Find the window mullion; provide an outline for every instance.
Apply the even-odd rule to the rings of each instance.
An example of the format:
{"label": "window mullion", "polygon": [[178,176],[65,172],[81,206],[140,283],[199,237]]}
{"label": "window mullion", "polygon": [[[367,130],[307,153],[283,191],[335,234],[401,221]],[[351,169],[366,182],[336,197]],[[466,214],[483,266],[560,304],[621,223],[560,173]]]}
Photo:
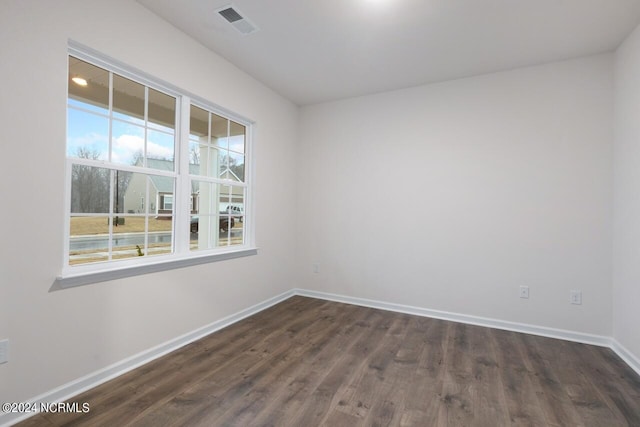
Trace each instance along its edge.
{"label": "window mullion", "polygon": [[66,222],[64,226],[64,252],[63,265],[67,267],[70,263],[70,248],[71,226],[72,208],[71,210],[72,172],[72,164],[68,159],[65,163],[65,196],[64,205]]}
{"label": "window mullion", "polygon": [[109,71],[109,80],[108,104],[109,102],[108,111],[108,115],[109,119],[108,124],[108,148],[107,159],[110,163],[112,161],[113,145],[112,147],[113,141],[113,73]]}
{"label": "window mullion", "polygon": [[145,190],[145,195],[146,205],[144,210],[145,214],[145,252],[148,256],[148,247],[149,225],[149,218],[151,213],[150,210],[150,202],[149,198],[150,192],[150,177],[146,175]]}
{"label": "window mullion", "polygon": [[[113,177],[114,173],[112,168],[109,172],[109,197],[108,220],[108,240],[107,245],[108,253],[107,260],[111,262],[113,253]],[[107,158],[110,163],[112,161],[113,145],[113,72],[109,72],[109,85],[108,100],[109,104],[108,111],[109,116],[108,131],[108,149]]]}
{"label": "window mullion", "polygon": [[114,164],[100,160],[96,160],[81,158],[77,158],[67,158],[73,164],[89,166],[100,168],[120,171],[160,176],[175,177],[176,173],[173,171],[169,171],[158,169],[153,169],[144,167],[121,164]]}
{"label": "window mullion", "polygon": [[177,117],[176,124],[176,154],[178,158],[176,164],[177,171],[176,194],[174,198],[174,219],[175,241],[175,249],[177,253],[189,253],[190,231],[190,213],[191,208],[190,204],[191,186],[189,175],[189,131],[190,109],[190,101],[187,96],[178,97],[179,103],[176,113]]}
{"label": "window mullion", "polygon": [[[252,246],[256,244],[253,230],[255,222],[255,212],[252,201],[253,201],[253,196],[254,160],[253,144],[248,142],[253,140],[253,126],[251,126],[246,128],[245,141],[245,152],[244,207],[244,229],[243,236],[244,244]],[[246,159],[250,159],[251,160],[247,163]]]}
{"label": "window mullion", "polygon": [[108,220],[108,260],[112,260],[113,254],[113,243],[114,239],[113,226],[114,226],[113,222],[114,217],[113,213],[114,199],[114,183],[113,185],[115,175],[114,170],[109,170],[109,197]]}

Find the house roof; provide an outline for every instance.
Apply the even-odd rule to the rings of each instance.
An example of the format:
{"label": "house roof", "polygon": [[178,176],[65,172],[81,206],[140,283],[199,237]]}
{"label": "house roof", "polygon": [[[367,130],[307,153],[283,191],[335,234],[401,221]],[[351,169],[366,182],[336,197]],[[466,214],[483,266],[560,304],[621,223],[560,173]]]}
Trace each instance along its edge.
{"label": "house roof", "polygon": [[[173,185],[174,181],[172,178],[163,176],[151,175],[150,178],[157,191],[161,193],[173,193],[174,191]],[[147,158],[147,166],[150,168],[168,171],[172,171],[174,168],[174,162],[168,160]],[[190,165],[190,173],[199,173],[199,165]],[[196,167],[193,172],[191,166]]]}

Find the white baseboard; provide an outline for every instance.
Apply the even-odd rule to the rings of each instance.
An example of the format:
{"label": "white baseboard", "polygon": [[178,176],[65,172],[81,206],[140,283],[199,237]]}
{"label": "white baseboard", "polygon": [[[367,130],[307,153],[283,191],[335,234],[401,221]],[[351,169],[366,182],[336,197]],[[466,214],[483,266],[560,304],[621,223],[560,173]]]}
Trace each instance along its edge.
{"label": "white baseboard", "polygon": [[530,334],[605,347],[611,347],[611,338],[609,337],[566,330],[520,323],[455,313],[393,303],[321,292],[302,289],[293,289],[296,295],[304,296],[385,310],[421,316],[499,329]]}
{"label": "white baseboard", "polygon": [[[62,402],[149,362],[199,339],[270,307],[289,298],[295,294],[292,289],[281,294],[200,328],[118,362],[28,400],[31,403]],[[0,427],[6,427],[28,418],[36,414],[31,413],[25,414],[4,413],[0,417]]]}
{"label": "white baseboard", "polygon": [[614,338],[612,338],[610,348],[626,363],[640,376],[640,359],[637,357],[621,344]]}

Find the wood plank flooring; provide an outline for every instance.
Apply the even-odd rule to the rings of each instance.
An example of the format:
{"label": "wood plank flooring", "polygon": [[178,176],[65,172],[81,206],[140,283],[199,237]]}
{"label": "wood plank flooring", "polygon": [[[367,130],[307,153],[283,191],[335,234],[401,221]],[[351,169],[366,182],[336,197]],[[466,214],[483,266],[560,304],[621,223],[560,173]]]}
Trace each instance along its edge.
{"label": "wood plank flooring", "polygon": [[80,395],[71,401],[91,404],[88,414],[40,414],[23,422],[20,426],[321,426],[603,426],[640,426],[640,377],[609,349],[516,333],[296,296]]}

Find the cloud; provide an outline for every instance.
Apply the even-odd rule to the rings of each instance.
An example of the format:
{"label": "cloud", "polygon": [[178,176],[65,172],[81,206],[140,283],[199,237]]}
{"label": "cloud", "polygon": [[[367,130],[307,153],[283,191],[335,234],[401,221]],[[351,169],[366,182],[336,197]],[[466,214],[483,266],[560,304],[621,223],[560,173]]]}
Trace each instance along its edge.
{"label": "cloud", "polygon": [[[135,135],[125,134],[118,137],[114,137],[112,145],[113,146],[112,161],[119,163],[132,164],[137,154],[144,152],[144,138]],[[173,146],[166,146],[148,140],[147,145],[147,156],[151,158],[170,159],[174,159],[174,151]]]}
{"label": "cloud", "polygon": [[114,137],[112,140],[112,161],[119,163],[132,164],[137,153],[142,153],[144,149],[144,139],[138,136],[125,134],[118,137]]}
{"label": "cloud", "polygon": [[148,142],[147,147],[148,156],[151,157],[167,159],[174,159],[174,151],[173,147],[168,147],[157,144],[153,142]]}

